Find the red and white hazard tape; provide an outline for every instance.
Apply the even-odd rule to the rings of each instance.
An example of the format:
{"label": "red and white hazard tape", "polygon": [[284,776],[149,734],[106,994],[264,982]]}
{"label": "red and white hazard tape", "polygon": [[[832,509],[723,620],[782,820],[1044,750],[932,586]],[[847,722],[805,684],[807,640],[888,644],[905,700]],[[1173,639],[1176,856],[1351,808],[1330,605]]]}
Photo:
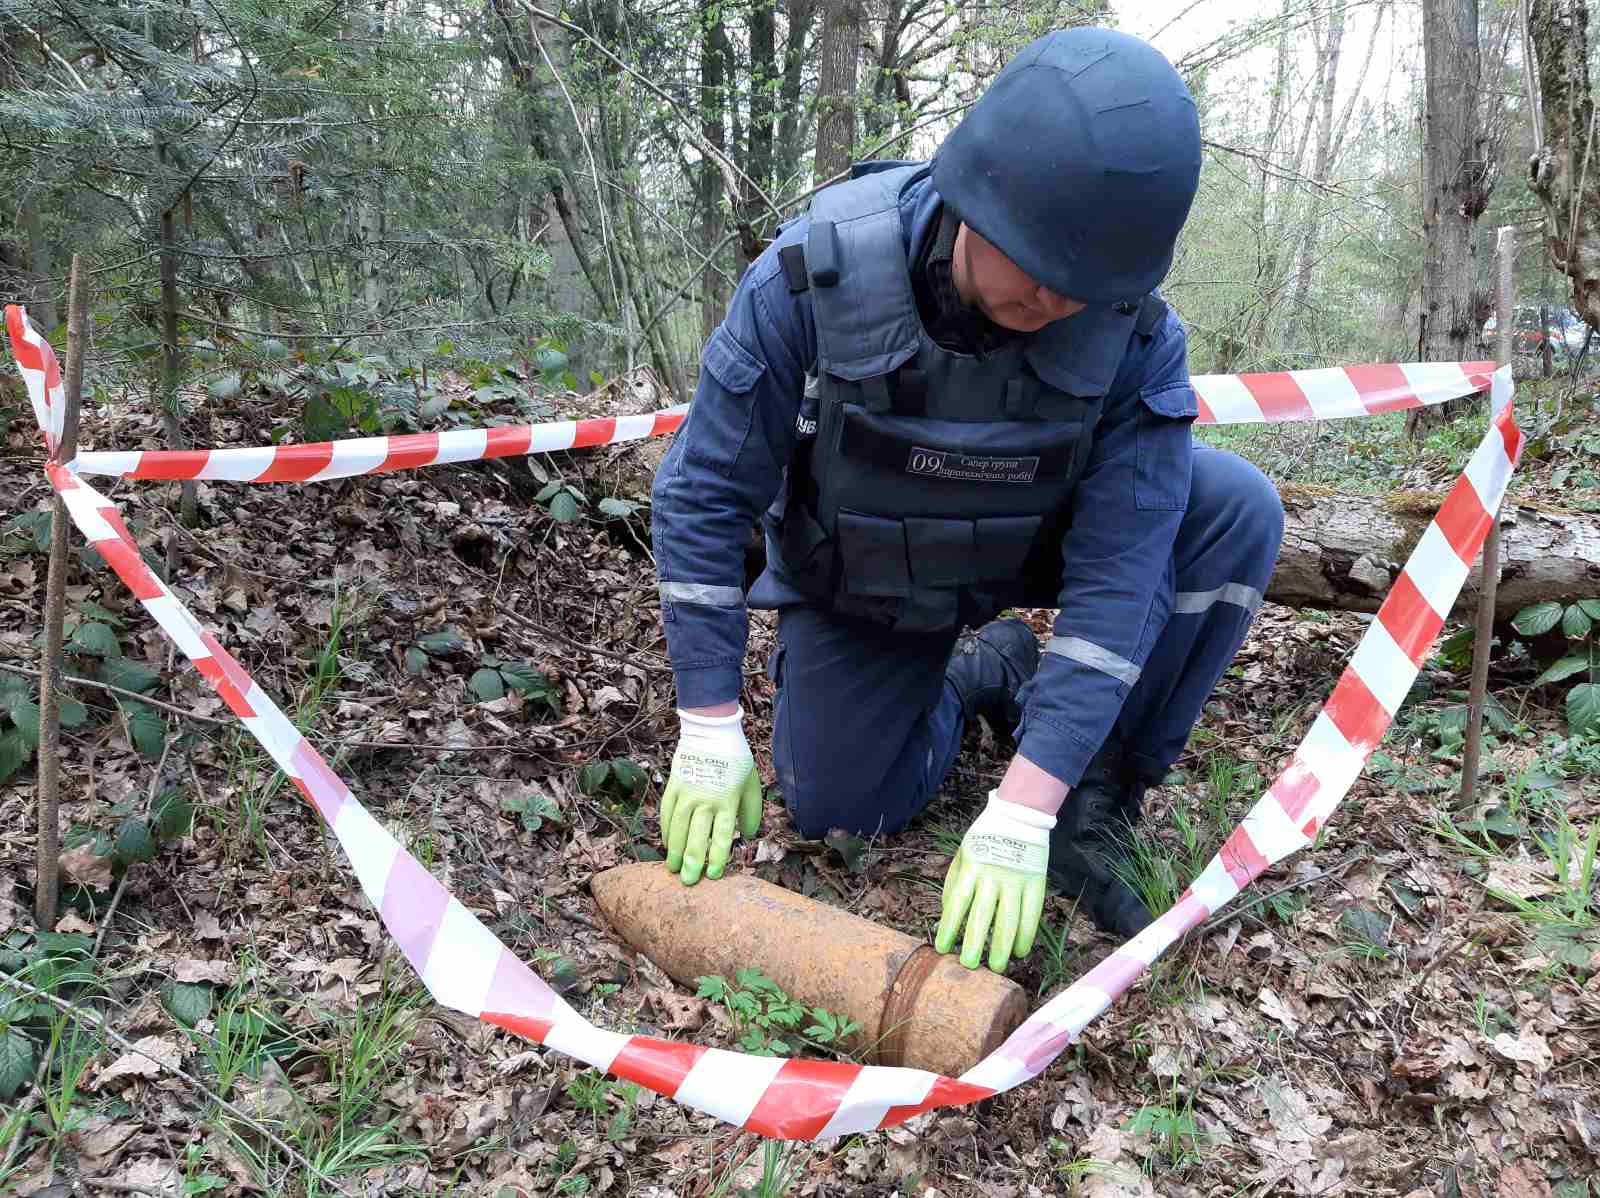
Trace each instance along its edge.
{"label": "red and white hazard tape", "polygon": [[34,330],[27,318],[25,309],[18,305],[7,305],[5,309],[6,324],[14,357],[25,382],[39,427],[44,438],[49,458],[55,460],[63,434],[65,405],[60,369],[52,348],[46,339]]}
{"label": "red and white hazard tape", "polygon": [[[49,479],[80,529],[330,826],[347,854],[365,893],[437,1002],[511,1030],[740,1127],[774,1138],[816,1139],[892,1126],[928,1109],[966,1104],[1021,1084],[1038,1074],[1170,946],[1228,902],[1267,867],[1310,843],[1349,788],[1397,712],[1478,554],[1519,456],[1522,440],[1514,419],[1510,368],[1492,372],[1493,417],[1488,433],[1420,541],[1323,709],[1286,767],[1174,907],[1025,1021],[1001,1047],[958,1079],[910,1069],[764,1057],[603,1030],[582,1017],[492,935],[372,818],[298,730],[144,562],[115,506],[54,459],[46,466]],[[58,373],[47,342],[25,340],[43,359],[26,377],[44,428],[60,401],[43,389]],[[1245,385],[1258,419],[1288,419],[1288,392]],[[1420,405],[1438,386],[1406,384],[1414,402],[1398,404],[1390,375],[1382,398],[1355,392],[1364,410]],[[1479,391],[1492,364],[1472,363],[1440,371],[1446,391],[1472,380]],[[7,308],[14,349],[27,326],[17,309]],[[1392,372],[1412,367],[1367,367],[1350,371]],[[1329,372],[1294,372],[1290,380]]]}
{"label": "red and white hazard tape", "polygon": [[1193,376],[1192,383],[1199,399],[1200,425],[1299,421],[1359,417],[1438,404],[1483,391],[1496,365],[1490,361],[1363,365],[1280,372]]}
{"label": "red and white hazard tape", "polygon": [[71,465],[76,473],[120,475],[125,478],[180,480],[209,479],[259,483],[317,481],[409,469],[424,466],[578,449],[638,440],[671,432],[680,426],[689,408],[686,404],[641,415],[351,439],[328,442],[214,450],[168,451],[98,451],[79,454]]}
{"label": "red and white hazard tape", "polygon": [[[621,443],[674,431],[683,421],[688,404],[644,415],[262,447],[179,451],[96,451],[80,453],[70,465],[76,473],[148,479],[210,479],[259,483],[317,481],[434,465]],[[1259,374],[1194,376],[1192,383],[1199,399],[1199,424],[1254,423],[1354,417],[1442,403],[1482,391],[1495,365],[1490,361],[1363,366]]]}

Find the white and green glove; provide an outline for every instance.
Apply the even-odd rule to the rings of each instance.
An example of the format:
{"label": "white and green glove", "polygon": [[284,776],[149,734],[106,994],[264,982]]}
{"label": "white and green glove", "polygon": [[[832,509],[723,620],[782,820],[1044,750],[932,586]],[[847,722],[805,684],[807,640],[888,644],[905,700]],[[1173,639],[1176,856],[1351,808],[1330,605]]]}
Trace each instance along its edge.
{"label": "white and green glove", "polygon": [[684,885],[694,885],[701,877],[720,878],[727,866],[736,827],[747,839],[759,831],[762,809],[762,787],[742,726],[742,709],[723,717],[698,716],[679,709],[680,736],[660,810],[660,823],[669,871],[679,873]]}
{"label": "white and green glove", "polygon": [[960,958],[966,968],[977,969],[983,959],[983,947],[993,928],[987,963],[992,971],[1004,972],[1011,958],[1021,959],[1031,951],[1040,922],[1045,897],[1050,832],[1057,820],[1052,815],[999,799],[997,791],[990,791],[988,803],[969,828],[947,872],[942,895],[942,912],[934,942],[937,952],[951,952],[964,923],[965,931]]}

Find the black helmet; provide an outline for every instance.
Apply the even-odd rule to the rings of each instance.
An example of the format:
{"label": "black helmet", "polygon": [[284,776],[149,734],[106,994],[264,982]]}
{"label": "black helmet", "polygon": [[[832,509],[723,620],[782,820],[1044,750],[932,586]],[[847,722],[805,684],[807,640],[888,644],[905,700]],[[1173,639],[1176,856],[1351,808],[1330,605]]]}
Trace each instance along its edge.
{"label": "black helmet", "polygon": [[1148,43],[1117,31],[1076,27],[1043,36],[1026,47],[1006,67],[942,145],[933,163],[933,186],[963,220],[1040,283],[1063,296],[1091,303],[1135,302],[1157,286],[1170,269],[1176,239],[1186,219],[1197,188],[1200,166],[1198,114],[1188,89],[1172,65]]}

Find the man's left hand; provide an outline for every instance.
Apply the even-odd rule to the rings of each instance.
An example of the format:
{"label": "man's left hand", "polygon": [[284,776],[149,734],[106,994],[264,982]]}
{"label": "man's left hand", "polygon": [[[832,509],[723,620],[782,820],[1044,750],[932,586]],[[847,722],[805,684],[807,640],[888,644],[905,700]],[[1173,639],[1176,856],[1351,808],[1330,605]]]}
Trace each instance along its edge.
{"label": "man's left hand", "polygon": [[1050,832],[1056,817],[999,798],[997,791],[990,791],[988,804],[969,828],[948,870],[943,889],[941,918],[934,941],[937,952],[952,952],[958,934],[965,928],[960,960],[965,967],[976,969],[982,961],[985,941],[989,940],[988,965],[994,972],[1004,972],[1011,958],[1021,959],[1030,952],[1039,927],[1045,895]]}

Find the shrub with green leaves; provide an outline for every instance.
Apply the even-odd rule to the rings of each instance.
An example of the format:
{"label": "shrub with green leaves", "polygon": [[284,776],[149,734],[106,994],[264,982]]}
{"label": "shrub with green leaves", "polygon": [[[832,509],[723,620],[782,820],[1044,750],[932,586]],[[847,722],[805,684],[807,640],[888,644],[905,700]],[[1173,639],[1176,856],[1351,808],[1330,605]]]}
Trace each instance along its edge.
{"label": "shrub with green leaves", "polygon": [[50,511],[30,511],[17,514],[0,527],[0,550],[9,553],[23,553],[48,554],[50,547],[52,517]]}
{"label": "shrub with green leaves", "polygon": [[64,1015],[52,1004],[24,992],[20,987],[6,984],[11,978],[58,997],[69,998],[97,982],[91,951],[93,942],[89,936],[76,933],[32,933],[16,930],[0,939],[0,1102],[10,1102],[32,1083],[38,1064],[53,1035],[59,1037]]}
{"label": "shrub with green leaves", "polygon": [[[531,663],[506,661],[496,656],[485,654],[479,658],[476,668],[468,678],[467,690],[474,701],[487,702],[497,700],[514,691],[529,702],[544,707],[552,717],[561,715],[562,693],[556,682]],[[409,674],[423,674],[432,661],[447,658],[466,651],[469,643],[458,631],[447,628],[424,634],[405,650],[402,664]]]}
{"label": "shrub with green leaves", "polygon": [[647,772],[631,760],[624,758],[592,760],[580,769],[578,782],[580,793],[589,796],[609,796],[628,802],[636,801],[642,794],[649,780]]}
{"label": "shrub with green leaves", "polygon": [[[93,674],[102,681],[126,691],[142,694],[156,688],[161,675],[145,663],[122,656],[118,632],[122,618],[90,600],[81,601],[67,613],[63,649],[71,673]],[[0,782],[6,781],[34,756],[38,746],[40,694],[36,682],[14,674],[0,673]],[[167,733],[167,722],[157,708],[124,695],[113,696],[132,745],[147,758],[159,759]],[[70,730],[87,724],[91,711],[77,698],[57,692],[60,726]],[[84,664],[73,663],[71,658],[88,659]]]}
{"label": "shrub with green leaves", "polygon": [[518,818],[526,831],[537,832],[547,824],[558,827],[565,822],[559,807],[545,795],[534,793],[502,799],[501,809],[511,815]]}
{"label": "shrub with green leaves", "polygon": [[448,657],[456,653],[463,652],[467,647],[466,639],[459,632],[446,628],[419,636],[416,643],[407,648],[404,655],[404,667],[408,673],[420,674],[425,671],[431,659]]}
{"label": "shrub with green leaves", "polygon": [[1576,736],[1600,733],[1600,659],[1596,656],[1595,622],[1600,620],[1600,599],[1583,599],[1570,604],[1547,601],[1525,607],[1513,617],[1512,627],[1525,636],[1536,638],[1559,630],[1567,642],[1567,652],[1545,669],[1535,680],[1534,686],[1560,682],[1581,674],[1587,674],[1587,680],[1571,687],[1565,696],[1569,734]]}
{"label": "shrub with green leaves", "polygon": [[169,788],[155,797],[147,815],[142,809],[142,802],[131,800],[113,807],[109,814],[115,822],[110,828],[73,825],[64,838],[64,846],[68,850],[89,844],[95,856],[106,858],[114,871],[120,871],[135,863],[149,862],[155,858],[161,846],[188,834],[193,826],[194,805],[180,788]]}
{"label": "shrub with green leaves", "polygon": [[[37,749],[39,734],[39,693],[29,680],[16,675],[0,673],[0,782],[4,782],[30,760]],[[64,728],[77,728],[87,721],[88,713],[83,704],[67,696],[61,696],[59,701],[60,721]]]}
{"label": "shrub with green leaves", "polygon": [[577,521],[581,516],[581,505],[587,505],[588,499],[581,490],[566,481],[557,479],[546,484],[534,497],[534,502],[546,508],[555,520],[565,523]]}
{"label": "shrub with green leaves", "polygon": [[740,1048],[754,1055],[789,1056],[806,1044],[830,1053],[848,1054],[850,1040],[862,1030],[862,1024],[819,1007],[809,1008],[796,1001],[757,968],[737,970],[733,986],[718,974],[697,977],[697,996],[724,1006],[734,1017]]}
{"label": "shrub with green leaves", "polygon": [[479,701],[491,701],[504,697],[507,693],[516,692],[531,702],[543,705],[555,717],[561,712],[561,692],[546,674],[529,663],[507,662],[488,654],[480,658],[479,667],[468,680],[468,690]]}

